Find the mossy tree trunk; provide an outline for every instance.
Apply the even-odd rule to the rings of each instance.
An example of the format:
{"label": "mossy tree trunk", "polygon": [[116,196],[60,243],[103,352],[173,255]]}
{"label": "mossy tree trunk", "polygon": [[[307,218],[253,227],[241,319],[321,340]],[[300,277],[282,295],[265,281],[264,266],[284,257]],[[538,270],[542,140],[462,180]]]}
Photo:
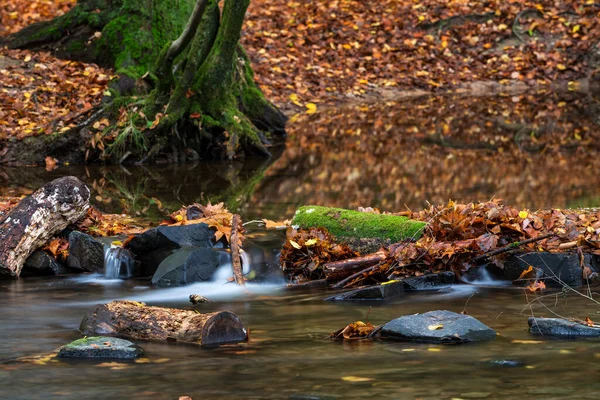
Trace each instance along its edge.
{"label": "mossy tree trunk", "polygon": [[[271,138],[284,135],[285,116],[265,98],[255,82],[249,59],[239,41],[246,11],[250,0],[224,0],[221,10],[217,0],[80,0],[77,6],[65,15],[49,22],[34,25],[6,39],[4,43],[14,48],[51,49],[59,56],[93,62],[114,68],[118,78],[111,83],[111,95],[102,110],[69,134],[102,142],[104,146],[76,146],[79,153],[87,152],[86,160],[139,161],[143,162],[162,159],[177,162],[204,157],[225,157],[230,159],[246,154],[270,155],[267,148]],[[65,157],[64,138],[56,150],[46,137],[44,145],[47,150],[43,156],[56,154],[75,162],[77,157]],[[113,124],[99,136],[89,128],[93,122],[108,115]]]}

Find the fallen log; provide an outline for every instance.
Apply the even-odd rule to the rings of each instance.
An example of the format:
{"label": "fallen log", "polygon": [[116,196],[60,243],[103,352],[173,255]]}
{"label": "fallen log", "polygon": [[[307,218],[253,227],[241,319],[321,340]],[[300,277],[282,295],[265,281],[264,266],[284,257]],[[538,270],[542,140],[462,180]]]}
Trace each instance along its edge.
{"label": "fallen log", "polygon": [[85,215],[89,207],[90,192],[86,185],[76,177],[69,176],[55,179],[24,199],[0,221],[0,274],[15,277],[20,275],[25,260],[37,249],[43,245],[56,234]]}
{"label": "fallen log", "polygon": [[378,252],[359,257],[357,257],[339,261],[335,261],[324,264],[323,269],[326,277],[328,281],[333,281],[342,279],[359,271],[372,264],[385,260],[387,256],[385,251],[378,251]]}
{"label": "fallen log", "polygon": [[148,306],[143,303],[131,301],[115,301],[105,304],[99,304],[92,308],[83,319],[79,331],[86,336],[104,335],[131,339],[154,340],[195,343],[210,347],[228,343],[237,343],[247,340],[247,333],[240,319],[236,314],[226,311],[202,314],[193,311],[169,308]]}

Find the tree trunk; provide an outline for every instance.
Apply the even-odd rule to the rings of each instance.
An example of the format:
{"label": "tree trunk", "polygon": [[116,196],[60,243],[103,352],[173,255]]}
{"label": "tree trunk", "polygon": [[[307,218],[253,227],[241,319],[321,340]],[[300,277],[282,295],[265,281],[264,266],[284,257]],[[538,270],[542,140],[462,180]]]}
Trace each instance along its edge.
{"label": "tree trunk", "polygon": [[85,215],[89,206],[90,191],[85,184],[75,177],[62,177],[49,183],[24,199],[0,221],[0,274],[16,277],[20,275],[25,260],[38,248],[43,245],[56,234]]}
{"label": "tree trunk", "polygon": [[[0,42],[10,48],[49,49],[59,56],[91,62],[114,68],[118,78],[110,83],[111,95],[99,109],[93,111],[88,119],[64,134],[30,139],[36,142],[44,141],[44,154],[72,162],[84,161],[143,162],[163,160],[181,162],[201,158],[235,158],[250,154],[269,155],[270,140],[284,135],[285,115],[265,99],[255,82],[249,59],[239,43],[243,21],[250,0],[224,0],[222,13],[216,0],[81,0],[69,13],[52,21],[33,25]],[[0,143],[0,163],[39,163],[40,157],[33,152],[24,152],[19,142]],[[111,127],[99,136],[91,127],[95,121],[105,117],[111,119]],[[77,144],[65,154],[65,142]],[[90,146],[93,137],[95,146]]]}
{"label": "tree trunk", "polygon": [[247,340],[247,334],[239,317],[228,311],[200,314],[194,311],[168,308],[147,306],[143,303],[128,301],[114,301],[107,304],[100,304],[91,309],[83,319],[80,328],[81,333],[88,336],[97,335],[112,336],[133,339],[174,341],[200,344],[204,346],[214,346],[229,343],[237,343]]}

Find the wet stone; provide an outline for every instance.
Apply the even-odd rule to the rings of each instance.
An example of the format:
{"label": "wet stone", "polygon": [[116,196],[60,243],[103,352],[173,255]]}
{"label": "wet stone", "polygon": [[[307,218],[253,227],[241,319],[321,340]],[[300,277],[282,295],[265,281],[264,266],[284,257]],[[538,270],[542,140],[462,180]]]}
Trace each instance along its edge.
{"label": "wet stone", "polygon": [[422,276],[408,278],[403,280],[405,290],[429,290],[436,289],[442,287],[451,285],[456,283],[456,277],[453,271],[442,272],[442,273],[422,275]]}
{"label": "wet stone", "polygon": [[537,335],[572,338],[579,337],[600,337],[600,328],[596,328],[560,318],[541,318],[529,317],[528,322],[530,334]]}
{"label": "wet stone", "polygon": [[152,279],[152,283],[161,287],[185,285],[192,283],[210,280],[219,266],[219,252],[212,249],[203,248],[193,249],[186,248],[178,250],[168,257],[163,260],[157,269]]}
{"label": "wet stone", "polygon": [[104,266],[104,245],[90,236],[82,232],[74,231],[69,234],[69,255],[67,259],[67,265],[72,270],[88,272],[103,272]]}
{"label": "wet stone", "polygon": [[68,269],[63,265],[61,263],[57,262],[55,258],[49,254],[41,250],[36,250],[26,260],[21,273],[22,277],[31,276],[50,276],[68,273]]}
{"label": "wet stone", "polygon": [[405,295],[404,294],[404,285],[402,281],[399,281],[391,283],[361,288],[329,297],[324,300],[328,301],[358,300],[384,300]]}
{"label": "wet stone", "polygon": [[[560,287],[564,285],[574,287],[578,287],[584,284],[582,269],[579,257],[576,253],[561,253],[534,252],[530,253],[510,255],[505,262],[505,267],[504,269],[506,278],[513,280],[518,279],[522,272],[532,266],[541,272],[547,286]],[[598,271],[598,261],[595,256],[586,254],[584,258],[584,264],[592,270],[592,272]]]}
{"label": "wet stone", "polygon": [[110,337],[101,337],[89,337],[76,340],[62,347],[59,352],[57,357],[66,358],[80,358],[103,359],[133,359],[143,355],[143,350],[132,342],[122,339]]}
{"label": "wet stone", "polygon": [[158,267],[164,259],[170,256],[176,250],[182,248],[212,248],[214,243],[214,232],[204,223],[180,226],[161,226],[149,230],[134,238],[128,243],[127,247],[134,255],[136,260],[140,261],[143,275],[151,275],[155,273]]}
{"label": "wet stone", "polygon": [[495,360],[490,360],[485,363],[489,365],[495,367],[514,368],[519,367],[523,367],[525,366],[525,362],[521,360],[505,359],[493,359]]}
{"label": "wet stone", "polygon": [[496,338],[496,332],[492,329],[473,317],[444,310],[440,310],[419,314],[409,315],[397,318],[387,323],[382,327],[381,334],[382,338],[410,341],[430,342],[441,343],[455,343],[474,342],[490,340]]}

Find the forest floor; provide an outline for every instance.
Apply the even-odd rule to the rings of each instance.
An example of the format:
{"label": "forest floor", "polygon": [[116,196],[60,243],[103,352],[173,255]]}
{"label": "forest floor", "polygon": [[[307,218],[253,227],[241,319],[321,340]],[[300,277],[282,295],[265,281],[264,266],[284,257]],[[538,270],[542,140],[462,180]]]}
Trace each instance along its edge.
{"label": "forest floor", "polygon": [[[486,2],[426,0],[420,2],[388,0],[378,2],[376,7],[369,3],[350,0],[305,3],[283,0],[254,0],[249,9],[242,40],[253,62],[256,78],[267,97],[289,113],[312,112],[326,105],[376,99],[388,99],[450,91],[483,94],[551,87],[557,83],[576,91],[595,71],[590,68],[590,51],[600,40],[600,27],[596,22],[600,12],[600,3],[590,0],[584,2],[571,0],[558,3],[523,1],[518,2],[495,0]],[[57,59],[46,53],[0,49],[0,139],[65,131],[74,126],[76,118],[101,101],[112,72],[93,65]],[[9,0],[1,6],[0,37],[15,32],[30,24],[64,14],[75,4],[76,0],[35,0],[27,2]],[[107,121],[97,121],[99,130]]]}

